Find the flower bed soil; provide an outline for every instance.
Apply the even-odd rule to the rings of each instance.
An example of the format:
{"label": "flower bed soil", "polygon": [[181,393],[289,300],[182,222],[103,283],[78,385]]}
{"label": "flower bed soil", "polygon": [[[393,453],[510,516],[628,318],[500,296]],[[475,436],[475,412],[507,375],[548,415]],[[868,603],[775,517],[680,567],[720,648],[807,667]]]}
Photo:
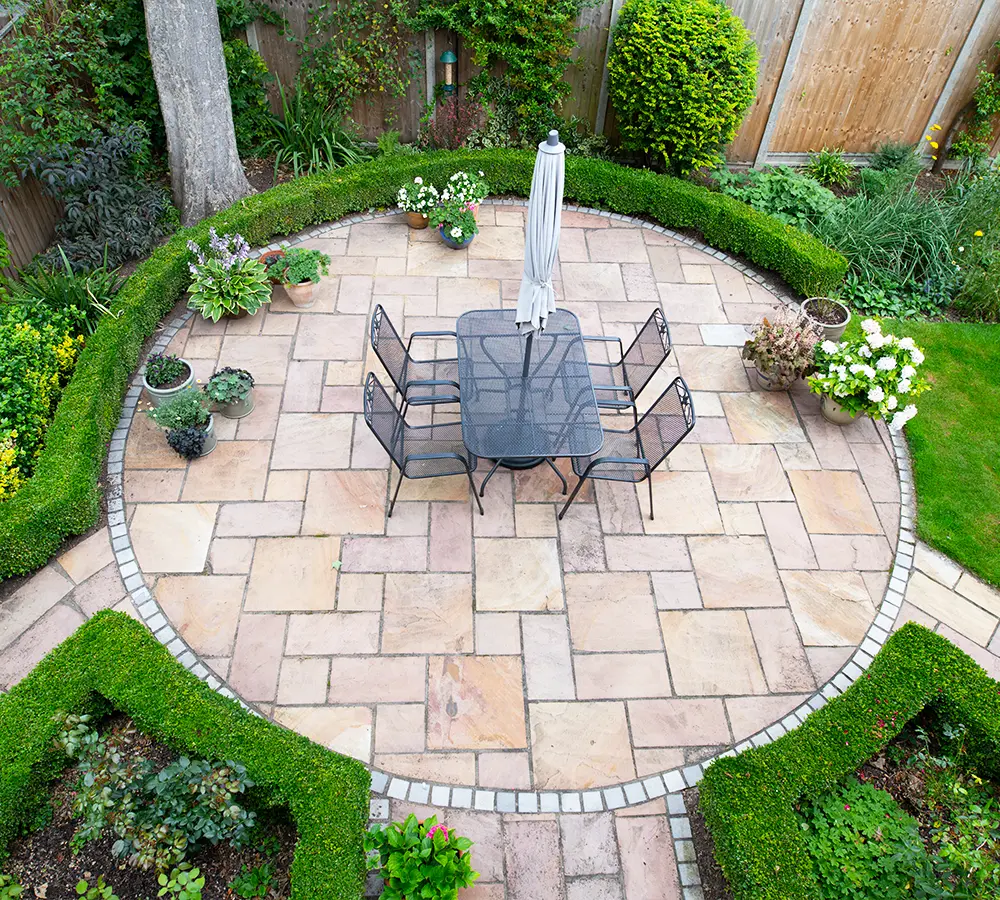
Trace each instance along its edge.
{"label": "flower bed soil", "polygon": [[[15,877],[25,889],[24,897],[42,900],[76,900],[76,883],[85,878],[93,887],[100,875],[121,900],[154,900],[159,889],[155,873],[131,867],[112,854],[113,835],[88,843],[74,856],[69,844],[79,822],[73,818],[72,805],[79,773],[72,762],[53,785],[50,808],[40,814],[41,827],[9,844],[9,855],[0,865],[0,871]],[[268,810],[259,811],[254,843],[237,850],[225,842],[205,848],[188,858],[188,862],[199,868],[206,880],[202,895],[203,900],[230,900],[236,896],[227,886],[244,867],[252,869],[266,862],[271,864],[276,878],[266,900],[282,900],[289,896],[289,872],[297,837],[295,829],[285,818]],[[173,761],[175,755],[166,747],[141,734],[123,752],[124,759],[145,756],[159,768]],[[131,724],[127,717],[117,716],[100,725],[102,734],[119,733]],[[267,854],[260,849],[262,844],[267,846]]]}

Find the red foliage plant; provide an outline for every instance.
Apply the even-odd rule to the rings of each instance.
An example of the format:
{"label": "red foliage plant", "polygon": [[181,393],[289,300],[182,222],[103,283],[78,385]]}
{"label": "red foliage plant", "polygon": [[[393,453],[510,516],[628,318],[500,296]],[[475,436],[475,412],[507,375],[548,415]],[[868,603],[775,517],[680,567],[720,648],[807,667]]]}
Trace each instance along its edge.
{"label": "red foliage plant", "polygon": [[485,110],[479,102],[467,99],[460,101],[457,96],[452,95],[444,99],[438,106],[428,126],[428,138],[431,145],[437,149],[457,150],[463,147],[470,134],[482,125],[485,117]]}

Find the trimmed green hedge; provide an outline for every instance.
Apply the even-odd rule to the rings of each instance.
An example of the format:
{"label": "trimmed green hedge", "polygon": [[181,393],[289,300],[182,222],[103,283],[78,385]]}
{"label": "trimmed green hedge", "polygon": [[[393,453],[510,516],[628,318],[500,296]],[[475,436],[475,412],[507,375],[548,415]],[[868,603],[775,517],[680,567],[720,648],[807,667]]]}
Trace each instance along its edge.
{"label": "trimmed green hedge", "polygon": [[[100,506],[98,480],[103,467],[106,445],[120,415],[121,403],[143,343],[188,287],[187,239],[205,240],[210,225],[222,232],[241,232],[252,246],[357,212],[393,205],[399,186],[418,174],[440,183],[458,169],[482,170],[495,193],[528,196],[535,154],[524,151],[466,151],[397,156],[341,169],[332,174],[296,180],[240,202],[194,227],[177,233],[138,267],[120,292],[113,308],[117,317],[106,317],[88,342],[62,398],[32,477],[10,501],[0,504],[0,578],[27,573],[44,564],[68,535],[81,533],[98,521]],[[596,160],[570,157],[567,161],[565,197],[580,204],[653,219],[668,227],[699,231],[709,245],[747,258],[757,266],[776,272],[795,290],[808,296],[826,293],[843,281],[847,260],[808,235],[730,198],[689,182]]]}
{"label": "trimmed green hedge", "polygon": [[176,751],[215,760],[231,759],[243,763],[266,804],[287,806],[300,834],[291,869],[292,900],[357,900],[361,895],[366,872],[362,837],[367,826],[370,777],[363,764],[332,752],[243,710],[236,702],[222,697],[180,666],[143,625],[121,613],[101,612],[55,649],[25,679],[0,699],[0,859],[11,841],[50,795],[51,782],[68,763],[65,754],[52,745],[59,728],[52,718],[57,711],[100,714],[116,709],[129,715],[143,732],[163,742]]}
{"label": "trimmed green hedge", "polygon": [[700,785],[700,807],[714,839],[716,855],[737,900],[804,900],[818,895],[818,888],[793,805],[802,797],[813,797],[826,791],[881,750],[927,705],[933,703],[947,719],[969,727],[967,748],[975,765],[988,777],[1000,776],[1000,687],[973,660],[946,639],[910,622],[891,637],[863,676],[844,693],[813,714],[800,727],[767,746],[716,761],[708,769]]}

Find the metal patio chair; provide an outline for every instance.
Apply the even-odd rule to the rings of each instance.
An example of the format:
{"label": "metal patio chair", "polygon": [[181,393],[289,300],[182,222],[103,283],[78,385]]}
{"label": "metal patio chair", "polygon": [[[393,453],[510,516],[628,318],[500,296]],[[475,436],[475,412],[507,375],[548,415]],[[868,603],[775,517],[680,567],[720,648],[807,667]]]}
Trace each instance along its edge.
{"label": "metal patio chair", "polygon": [[370,335],[372,347],[402,398],[401,412],[405,415],[407,406],[459,402],[459,388],[457,358],[419,360],[412,357],[410,351],[415,338],[455,337],[455,331],[431,331],[413,332],[405,345],[391,322],[382,305],[377,304],[371,318]]}
{"label": "metal patio chair", "polygon": [[669,355],[672,347],[668,325],[661,309],[656,307],[627,350],[623,350],[622,340],[618,337],[584,336],[586,342],[618,343],[618,361],[608,363],[590,362],[597,401],[600,408],[622,411],[634,407],[637,397]]}
{"label": "metal patio chair", "polygon": [[374,373],[368,373],[364,391],[364,415],[367,425],[400,471],[400,477],[388,511],[390,518],[404,477],[416,479],[466,473],[481,515],[484,511],[471,475],[479,460],[468,451],[463,442],[461,424],[457,422],[416,426],[409,425]]}
{"label": "metal patio chair", "polygon": [[637,483],[647,479],[649,485],[650,519],[654,519],[651,473],[693,429],[696,419],[690,392],[682,377],[676,377],[633,428],[624,431],[604,429],[605,441],[601,450],[593,456],[572,458],[572,467],[579,480],[559,515],[559,520],[563,517],[587,478]]}

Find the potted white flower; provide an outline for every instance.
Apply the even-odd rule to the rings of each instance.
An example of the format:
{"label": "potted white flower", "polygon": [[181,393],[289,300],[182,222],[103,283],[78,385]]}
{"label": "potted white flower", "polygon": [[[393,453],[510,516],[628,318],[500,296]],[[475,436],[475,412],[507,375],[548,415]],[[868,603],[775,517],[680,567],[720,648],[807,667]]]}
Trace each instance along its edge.
{"label": "potted white flower", "polygon": [[900,338],[891,334],[883,334],[877,321],[869,319],[862,322],[864,337],[839,343],[827,340],[817,345],[815,353],[816,371],[808,380],[810,390],[822,396],[821,411],[827,420],[836,424],[848,424],[859,415],[867,415],[874,419],[886,419],[891,430],[898,430],[918,412],[913,400],[930,387],[927,379],[917,371],[924,360],[924,354],[910,337]]}
{"label": "potted white flower", "polygon": [[440,238],[445,244],[453,249],[462,249],[470,243],[478,232],[478,225],[470,205],[466,203],[450,200],[444,202],[431,211],[430,218],[433,225],[438,229]]}
{"label": "potted white flower", "polygon": [[454,202],[461,206],[467,206],[477,220],[479,207],[488,194],[489,188],[482,171],[478,171],[477,177],[463,171],[458,171],[451,176],[442,192],[440,198],[443,203]]}
{"label": "potted white flower", "polygon": [[397,207],[407,213],[407,221],[411,228],[422,229],[427,227],[429,211],[437,205],[439,197],[439,193],[433,185],[424,183],[421,177],[417,175],[409,186],[400,187],[397,197]]}

